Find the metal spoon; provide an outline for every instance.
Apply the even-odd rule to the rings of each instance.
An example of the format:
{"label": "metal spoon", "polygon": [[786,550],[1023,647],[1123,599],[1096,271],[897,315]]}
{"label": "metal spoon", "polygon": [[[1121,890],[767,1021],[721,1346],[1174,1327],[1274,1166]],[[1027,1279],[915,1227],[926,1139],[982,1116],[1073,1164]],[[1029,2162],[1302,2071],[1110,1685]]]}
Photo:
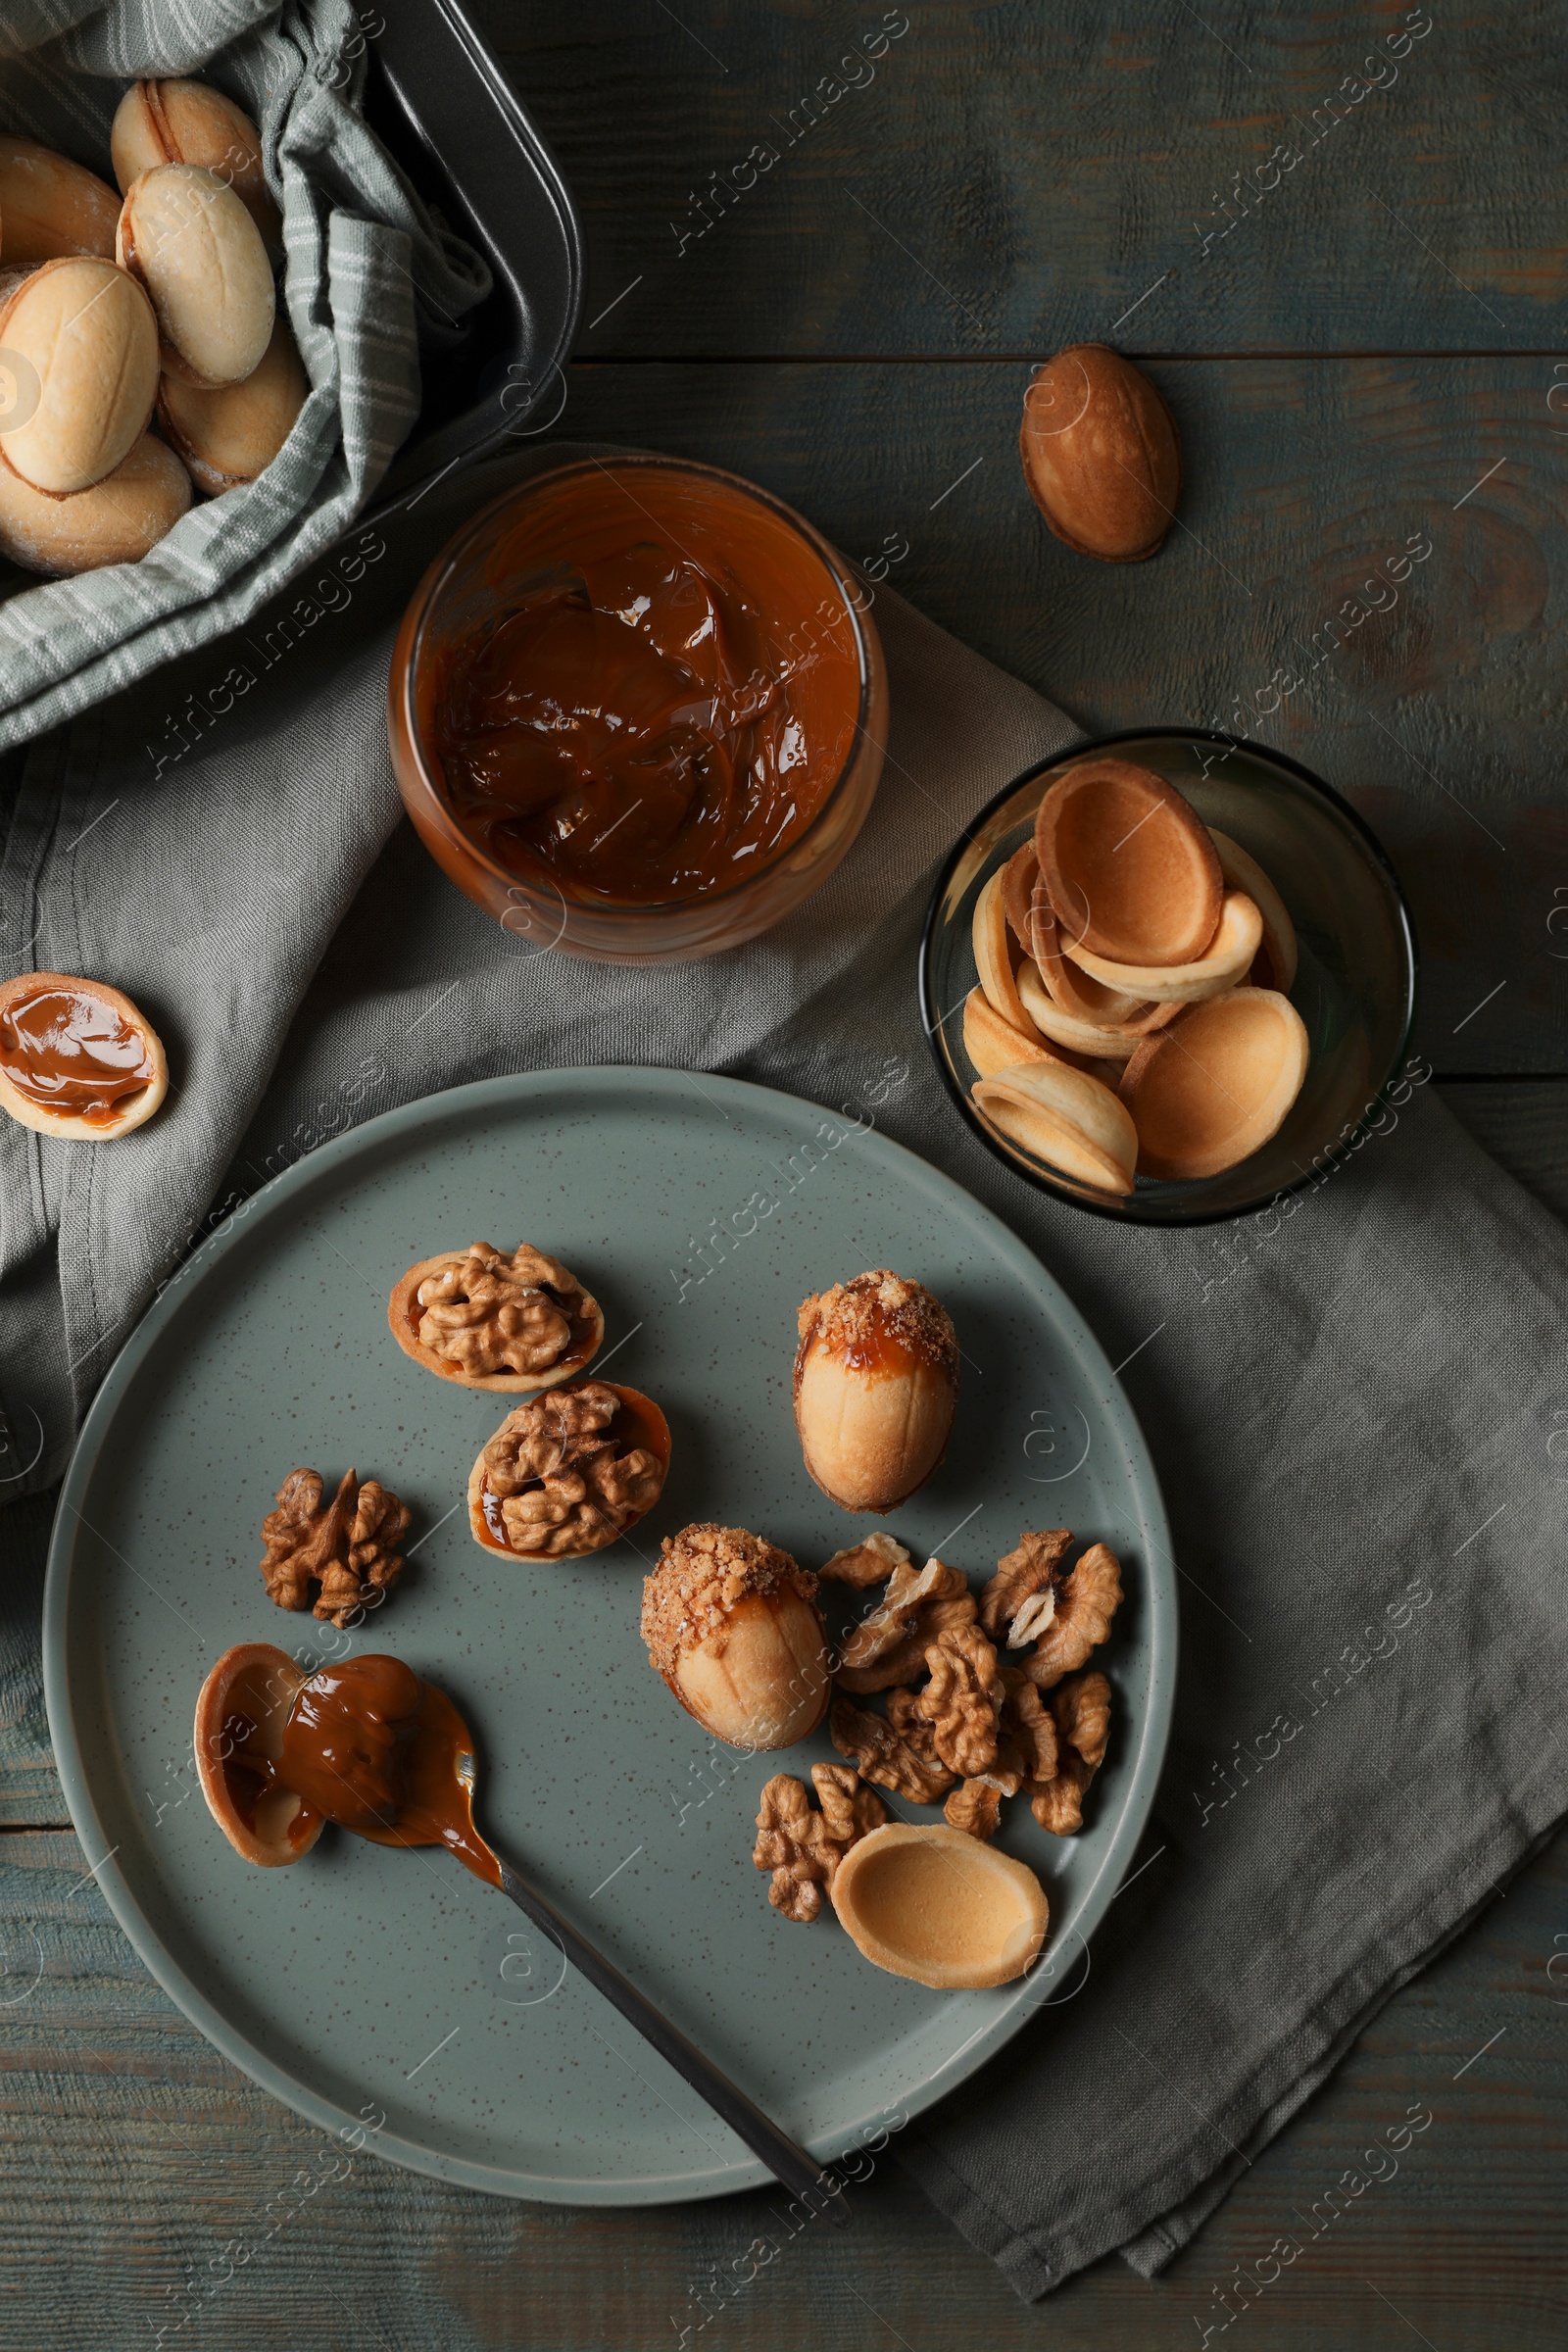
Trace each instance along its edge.
{"label": "metal spoon", "polygon": [[[477,1772],[470,1732],[445,1692],[439,1694],[451,1709],[450,1732],[457,1793],[455,1814],[444,1831],[433,1821],[364,1831],[375,1842],[404,1845],[443,1844],[475,1875],[504,1891],[578,1971],[648,2041],[793,2194],[808,2196],[811,2206],[841,2225],[849,2220],[841,2183],[774,2123],[737,2084],[564,1917],[535,1884],[495,1852],[474,1826],[472,1808]],[[436,1687],[424,1686],[432,1698]]]}

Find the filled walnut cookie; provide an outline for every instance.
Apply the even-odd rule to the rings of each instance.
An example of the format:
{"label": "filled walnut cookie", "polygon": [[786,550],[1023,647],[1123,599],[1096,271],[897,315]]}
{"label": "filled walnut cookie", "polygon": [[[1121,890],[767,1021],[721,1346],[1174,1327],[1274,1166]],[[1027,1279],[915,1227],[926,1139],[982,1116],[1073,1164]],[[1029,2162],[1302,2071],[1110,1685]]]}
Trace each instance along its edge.
{"label": "filled walnut cookie", "polygon": [[793,1375],[795,1416],[807,1469],[823,1492],[850,1511],[885,1513],[905,1501],[938,1467],[946,1452],[957,1400],[958,1348],[951,1317],[928,1289],[881,1268],[806,1298],[798,1313],[799,1342]]}
{"label": "filled walnut cookie", "polygon": [[609,1547],[637,1523],[659,1499],[668,1468],[671,1437],[664,1416],[653,1399],[630,1388],[595,1381],[552,1389],[515,1408],[479,1453],[469,1476],[467,1502],[471,1534],[483,1548],[505,1558],[537,1561],[583,1556]]}
{"label": "filled walnut cookie", "polygon": [[828,1706],[830,1684],[826,1634],[815,1600],[817,1579],[780,1548],[747,1530],[700,1522],[663,1541],[659,1566],[645,1582],[641,1626],[651,1664],[687,1711],[717,1739],[754,1752],[789,1746],[816,1728]]}
{"label": "filled walnut cookie", "polygon": [[581,1374],[604,1340],[604,1315],[598,1303],[564,1265],[524,1242],[508,1257],[487,1243],[476,1242],[462,1250],[437,1253],[411,1266],[391,1293],[388,1313],[391,1331],[407,1354],[440,1377],[473,1389],[515,1394],[545,1390]]}

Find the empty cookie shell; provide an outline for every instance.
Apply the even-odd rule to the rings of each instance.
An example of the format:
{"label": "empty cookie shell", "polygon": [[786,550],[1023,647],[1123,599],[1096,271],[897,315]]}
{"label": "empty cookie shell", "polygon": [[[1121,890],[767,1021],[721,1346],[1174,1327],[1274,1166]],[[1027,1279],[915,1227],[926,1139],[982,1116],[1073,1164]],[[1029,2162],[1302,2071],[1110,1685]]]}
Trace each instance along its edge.
{"label": "empty cookie shell", "polygon": [[1267,873],[1246,850],[1224,833],[1208,828],[1227,886],[1250,896],[1258,908],[1262,926],[1261,944],[1252,974],[1254,985],[1271,987],[1289,995],[1298,969],[1298,943],[1293,923],[1282,898]]}
{"label": "empty cookie shell", "polygon": [[1170,1028],[1148,1041],[1128,1064],[1121,1085],[1121,1096],[1137,1125],[1140,1170],[1152,1176],[1173,1180],[1209,1177],[1246,1159],[1277,1132],[1301,1088],[1310,1054],[1305,1025],[1288,999],[1276,991],[1240,987],[1213,1002],[1190,1006]]}
{"label": "empty cookie shell", "polygon": [[1125,1104],[1097,1077],[1059,1064],[1025,1064],[977,1082],[970,1093],[981,1113],[1010,1141],[1032,1156],[1091,1187],[1122,1197],[1131,1192],[1138,1154],[1138,1134]]}
{"label": "empty cookie shell", "polygon": [[979,982],[990,1004],[1002,1018],[1025,1036],[1033,1035],[1033,1027],[1021,1002],[1014,975],[1004,897],[1006,866],[994,871],[980,892],[972,920],[972,944]]}
{"label": "empty cookie shell", "polygon": [[1048,1062],[1057,1058],[1048,1048],[1015,1030],[998,1013],[977,986],[966,1001],[962,1028],[963,1048],[980,1077],[989,1077],[1004,1069],[1031,1061]]}
{"label": "empty cookie shell", "polygon": [[96,1143],[113,1140],[146,1123],[161,1106],[168,1089],[168,1064],[162,1042],[133,1002],[121,991],[101,981],[50,971],[20,974],[0,985],[0,1107],[19,1123],[44,1135]]}
{"label": "empty cookie shell", "polygon": [[1217,997],[1234,987],[1248,972],[1262,941],[1263,927],[1259,908],[1251,898],[1238,889],[1225,892],[1218,928],[1204,956],[1187,964],[1134,966],[1117,963],[1068,942],[1067,953],[1088,971],[1107,984],[1160,1003],[1190,1004]]}
{"label": "empty cookie shell", "polygon": [[838,1917],[863,1957],[887,1972],[937,1989],[984,1988],[1005,1984],[1024,1974],[1038,1957],[1049,1930],[1049,1908],[1043,1886],[1033,1871],[1020,1861],[956,1828],[894,1822],[872,1831],[845,1853],[831,1882],[831,1897]]}
{"label": "empty cookie shell", "polygon": [[[195,1709],[194,1750],[200,1784],[210,1811],[232,1846],[246,1861],[265,1868],[292,1864],[315,1846],[326,1818],[308,1807],[296,1793],[274,1787],[265,1765],[280,1759],[284,1725],[306,1673],[285,1651],[270,1643],[252,1642],[229,1648],[217,1661],[202,1684]],[[247,1768],[250,1756],[260,1760],[260,1769]]]}
{"label": "empty cookie shell", "polygon": [[[1137,1050],[1141,1037],[1130,1029],[1105,1027],[1068,1012],[1050,993],[1033,965],[1025,965],[1016,977],[1019,996],[1028,1017],[1046,1038],[1075,1054],[1123,1061]],[[1136,1000],[1118,1000],[1137,1004]]]}
{"label": "empty cookie shell", "polygon": [[1079,947],[1127,966],[1189,964],[1205,954],[1220,920],[1224,884],[1217,857],[1201,819],[1179,792],[1154,771],[1125,760],[1092,757],[1070,767],[1047,790],[1036,815],[1034,842],[1043,880],[1069,954]]}
{"label": "empty cookie shell", "polygon": [[1026,956],[1034,954],[1032,931],[1032,901],[1039,884],[1038,862],[1031,838],[1009,858],[1003,869],[1003,902],[1007,924]]}
{"label": "empty cookie shell", "polygon": [[1036,882],[1031,910],[1031,953],[1050,997],[1070,1016],[1097,1026],[1123,1026],[1152,1010],[1146,1002],[1107,988],[1085,972],[1064,955],[1058,926],[1043,882]]}

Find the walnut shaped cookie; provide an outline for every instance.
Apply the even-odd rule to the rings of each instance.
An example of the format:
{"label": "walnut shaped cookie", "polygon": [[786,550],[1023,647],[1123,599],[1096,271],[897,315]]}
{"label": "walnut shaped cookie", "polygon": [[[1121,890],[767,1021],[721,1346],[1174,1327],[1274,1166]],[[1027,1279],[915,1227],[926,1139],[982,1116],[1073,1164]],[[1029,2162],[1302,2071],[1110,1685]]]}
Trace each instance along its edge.
{"label": "walnut shaped cookie", "polygon": [[659,1567],[645,1580],[641,1627],[651,1665],[689,1713],[718,1740],[755,1753],[790,1746],[815,1729],[828,1707],[830,1686],[827,1642],[816,1599],[817,1579],[778,1546],[745,1529],[695,1522],[663,1540]]}
{"label": "walnut shaped cookie", "polygon": [[405,1352],[439,1377],[475,1390],[526,1395],[549,1389],[582,1374],[603,1341],[604,1315],[598,1303],[564,1265],[524,1242],[509,1257],[482,1241],[462,1250],[439,1253],[411,1266],[390,1294],[389,1327]]}
{"label": "walnut shaped cookie", "polygon": [[593,1381],[549,1390],[516,1407],[483,1447],[469,1475],[467,1501],[471,1534],[483,1548],[508,1559],[538,1561],[587,1555],[612,1545],[655,1505],[663,1488],[672,1446],[667,1422],[656,1402],[632,1388]]}
{"label": "walnut shaped cookie", "polygon": [[884,1268],[863,1273],[803,1301],[798,1317],[799,1342],[792,1374],[795,1418],[807,1470],[820,1489],[848,1511],[885,1513],[907,1499],[936,1470],[946,1453],[956,1405],[959,1355],[954,1325],[946,1309],[925,1287]]}

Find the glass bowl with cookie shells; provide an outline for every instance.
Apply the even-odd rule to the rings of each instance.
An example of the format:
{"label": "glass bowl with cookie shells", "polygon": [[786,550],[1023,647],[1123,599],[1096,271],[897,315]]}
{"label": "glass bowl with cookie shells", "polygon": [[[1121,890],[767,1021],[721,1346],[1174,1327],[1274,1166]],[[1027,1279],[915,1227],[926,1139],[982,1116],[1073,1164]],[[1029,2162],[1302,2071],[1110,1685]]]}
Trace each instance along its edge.
{"label": "glass bowl with cookie shells", "polygon": [[1162,1226],[1200,1223],[1255,1211],[1314,1179],[1351,1149],[1408,1053],[1414,1006],[1417,954],[1408,910],[1393,866],[1354,809],[1307,770],[1281,755],[1208,731],[1170,729],[1132,733],[1069,751],[1030,771],[997,797],[960,838],[936,883],[920,951],[921,1017],[940,1072],[961,1114],[996,1157],[1040,1189],[1104,1217]]}

